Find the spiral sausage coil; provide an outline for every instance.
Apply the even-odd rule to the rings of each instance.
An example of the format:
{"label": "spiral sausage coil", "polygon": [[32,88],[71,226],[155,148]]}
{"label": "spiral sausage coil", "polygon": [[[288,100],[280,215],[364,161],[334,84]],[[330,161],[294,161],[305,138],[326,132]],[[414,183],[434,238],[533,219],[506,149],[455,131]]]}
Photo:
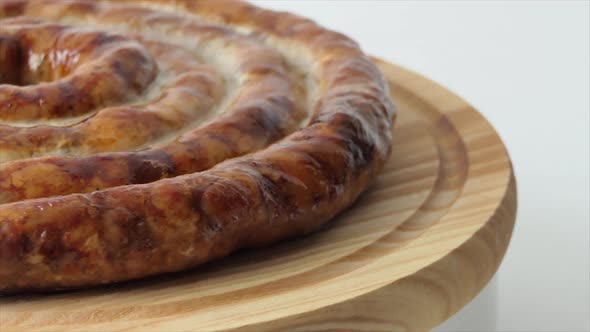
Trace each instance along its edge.
{"label": "spiral sausage coil", "polygon": [[137,1],[0,0],[0,292],[79,288],[183,270],[226,255],[240,248],[257,247],[313,232],[351,204],[366,189],[391,152],[391,129],[395,114],[386,83],[380,72],[351,39],[293,14],[265,10],[237,0]]}

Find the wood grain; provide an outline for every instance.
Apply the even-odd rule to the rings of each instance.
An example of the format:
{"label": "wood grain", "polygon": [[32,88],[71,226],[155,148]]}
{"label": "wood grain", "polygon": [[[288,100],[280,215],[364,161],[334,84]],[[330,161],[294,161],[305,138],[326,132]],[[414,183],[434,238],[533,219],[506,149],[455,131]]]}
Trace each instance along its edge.
{"label": "wood grain", "polygon": [[245,252],[189,272],[90,290],[47,295],[0,297],[0,331],[203,331],[207,330],[298,331],[353,330],[358,331],[408,331],[427,330],[441,323],[471,300],[489,280],[498,268],[510,239],[516,212],[516,188],[509,157],[500,139],[488,122],[467,103],[439,85],[405,69],[376,60],[388,79],[399,111],[393,156],[369,192],[325,230],[311,236],[261,250]]}

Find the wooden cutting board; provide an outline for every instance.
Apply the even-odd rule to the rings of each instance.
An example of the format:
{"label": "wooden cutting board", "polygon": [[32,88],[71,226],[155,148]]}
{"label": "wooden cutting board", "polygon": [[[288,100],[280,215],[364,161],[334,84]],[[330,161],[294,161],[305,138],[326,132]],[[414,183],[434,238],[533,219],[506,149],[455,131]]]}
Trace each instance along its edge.
{"label": "wooden cutting board", "polygon": [[0,331],[128,331],[201,331],[238,329],[242,331],[304,331],[349,330],[370,331],[427,330],[441,323],[471,300],[488,282],[497,269],[507,248],[515,221],[516,203],[515,182],[506,148],[490,124],[466,102],[436,83],[398,66],[375,60],[388,78],[399,113],[395,129],[394,151],[391,159],[370,190],[351,208],[324,230],[312,236],[260,250],[244,252],[189,272],[90,290],[48,295],[0,297]]}

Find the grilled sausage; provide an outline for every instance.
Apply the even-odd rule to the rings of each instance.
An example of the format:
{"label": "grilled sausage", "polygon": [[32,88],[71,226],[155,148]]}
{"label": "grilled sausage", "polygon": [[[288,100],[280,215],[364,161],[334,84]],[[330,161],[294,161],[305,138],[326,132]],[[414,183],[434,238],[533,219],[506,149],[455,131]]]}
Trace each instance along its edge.
{"label": "grilled sausage", "polygon": [[[93,114],[73,125],[18,126],[9,123],[19,116],[0,113],[0,193],[0,292],[84,287],[182,270],[229,254],[237,249],[261,246],[314,231],[352,203],[365,190],[390,155],[394,110],[383,76],[351,39],[294,15],[269,11],[237,1],[129,1],[129,5],[115,2],[0,0],[0,31],[9,30],[10,36],[0,40],[0,55],[18,63],[30,63],[30,43],[21,33],[35,24],[55,27],[58,38],[64,32],[80,34],[89,29],[112,37],[70,46],[100,56],[103,42],[113,47],[132,46],[157,67],[154,74],[116,71],[125,81],[148,80],[149,84],[122,89],[131,100],[138,95],[144,104],[132,107],[116,98],[103,101],[109,107],[80,105],[79,112]],[[174,69],[175,47],[181,47],[177,59],[185,59],[191,48],[200,59],[194,66],[204,74],[186,82],[186,89],[199,90],[195,95],[208,101],[190,109],[219,108],[221,113],[214,118],[184,125],[175,119],[163,120],[184,104],[186,98],[172,98],[158,110],[151,109],[153,91],[164,87],[159,81],[183,75]],[[76,68],[53,80],[70,79],[84,70],[93,59],[79,59]],[[74,134],[71,128],[86,128],[102,121],[102,125],[87,135]],[[41,112],[37,121],[51,116],[67,120],[70,114]],[[126,138],[126,126],[131,134],[150,133],[137,140]],[[27,85],[32,93],[39,93],[45,84]],[[1,89],[14,92],[23,87],[0,85]],[[3,103],[12,103],[10,92],[0,98]],[[49,54],[59,47],[47,41]],[[115,116],[107,116],[115,106],[121,111]],[[171,51],[156,47],[169,42]],[[179,133],[177,138],[168,138],[170,130]],[[19,109],[25,109],[26,99],[20,99]],[[97,139],[109,135],[114,142]],[[57,140],[55,132],[65,133]]]}

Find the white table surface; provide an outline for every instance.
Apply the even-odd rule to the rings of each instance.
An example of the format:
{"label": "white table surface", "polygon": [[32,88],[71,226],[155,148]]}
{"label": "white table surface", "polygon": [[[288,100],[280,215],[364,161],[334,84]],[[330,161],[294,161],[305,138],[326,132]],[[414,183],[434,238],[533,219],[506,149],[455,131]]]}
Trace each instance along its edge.
{"label": "white table surface", "polygon": [[436,330],[441,331],[590,331],[590,265],[589,193],[590,71],[590,6],[588,1],[567,2],[531,1],[518,2],[340,1],[306,1],[262,0],[254,2],[262,6],[299,13],[356,39],[366,52],[414,70],[440,83],[461,96],[483,113],[495,127],[507,146],[514,164],[517,179],[519,204],[515,232],[506,256],[495,278],[474,301]]}

